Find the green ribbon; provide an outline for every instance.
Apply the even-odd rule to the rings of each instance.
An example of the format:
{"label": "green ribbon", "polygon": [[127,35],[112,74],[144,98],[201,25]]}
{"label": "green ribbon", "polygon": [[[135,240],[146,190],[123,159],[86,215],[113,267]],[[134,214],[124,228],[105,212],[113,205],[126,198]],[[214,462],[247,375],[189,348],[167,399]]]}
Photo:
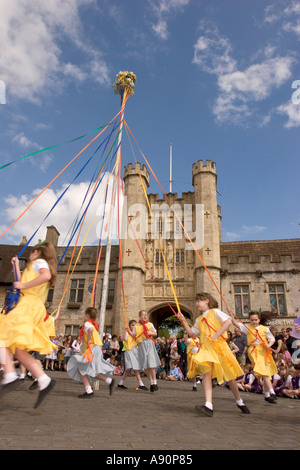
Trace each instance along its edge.
{"label": "green ribbon", "polygon": [[91,131],[86,134],[80,136],[73,139],[60,144],[55,145],[44,148],[28,154],[22,157],[20,157],[15,160],[8,163],[4,165],[0,166],[0,170],[1,170],[20,160],[30,157],[48,150],[76,141],[81,139],[92,133],[104,128],[105,127],[109,125],[111,125],[111,123],[106,125],[98,127]]}

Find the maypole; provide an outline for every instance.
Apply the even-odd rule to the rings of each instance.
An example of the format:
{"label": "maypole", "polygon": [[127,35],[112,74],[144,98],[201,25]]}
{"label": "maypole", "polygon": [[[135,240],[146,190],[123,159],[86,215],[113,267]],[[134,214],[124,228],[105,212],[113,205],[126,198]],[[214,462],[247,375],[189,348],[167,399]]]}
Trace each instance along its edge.
{"label": "maypole", "polygon": [[103,282],[100,308],[99,329],[100,338],[103,337],[108,289],[110,261],[111,253],[111,240],[113,221],[113,214],[114,204],[116,197],[116,185],[118,184],[119,180],[117,176],[120,170],[121,152],[121,144],[124,121],[125,107],[126,102],[130,95],[134,94],[134,90],[136,81],[136,77],[133,72],[121,71],[116,76],[116,80],[113,86],[115,94],[119,94],[121,98],[121,109],[119,121],[118,139],[117,146],[117,157],[115,169],[112,193],[111,209],[108,231],[106,250]]}

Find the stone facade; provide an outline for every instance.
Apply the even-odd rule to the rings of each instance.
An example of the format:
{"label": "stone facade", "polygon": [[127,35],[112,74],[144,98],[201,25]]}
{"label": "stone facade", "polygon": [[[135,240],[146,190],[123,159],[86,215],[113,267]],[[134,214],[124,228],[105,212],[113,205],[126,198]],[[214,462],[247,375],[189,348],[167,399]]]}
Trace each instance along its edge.
{"label": "stone facade", "polygon": [[[124,169],[124,182],[127,207],[127,228],[119,246],[112,246],[110,263],[109,286],[105,317],[105,330],[119,335],[123,332],[127,322],[133,318],[137,319],[139,310],[144,309],[149,312],[150,318],[157,327],[163,319],[173,314],[172,309],[177,309],[169,278],[170,275],[181,311],[193,322],[196,316],[194,297],[197,292],[208,291],[220,301],[220,307],[226,311],[215,286],[219,289],[231,310],[247,322],[249,309],[260,310],[278,309],[280,313],[276,320],[279,326],[291,325],[293,319],[299,315],[300,301],[300,239],[225,243],[221,242],[221,210],[217,203],[217,181],[216,164],[209,160],[199,160],[192,167],[192,181],[195,192],[184,192],[180,198],[176,193],[170,193],[162,200],[155,194],[148,194],[149,174],[145,166],[128,164]],[[49,294],[50,312],[54,310],[62,299],[62,311],[59,327],[61,333],[76,335],[82,323],[85,308],[91,305],[92,292],[98,253],[98,246],[84,246],[74,272],[68,268],[71,258],[76,259],[79,248],[69,247],[59,267],[56,286]],[[0,245],[0,301],[1,305],[13,279],[10,258],[18,252],[18,246]],[[96,284],[95,307],[99,310],[101,295],[106,247],[103,246]],[[63,255],[65,248],[58,245],[59,233],[55,227],[49,226],[45,237],[56,246],[58,259]],[[22,256],[24,265],[28,257],[28,249]],[[169,270],[169,275],[163,258],[164,256]]]}

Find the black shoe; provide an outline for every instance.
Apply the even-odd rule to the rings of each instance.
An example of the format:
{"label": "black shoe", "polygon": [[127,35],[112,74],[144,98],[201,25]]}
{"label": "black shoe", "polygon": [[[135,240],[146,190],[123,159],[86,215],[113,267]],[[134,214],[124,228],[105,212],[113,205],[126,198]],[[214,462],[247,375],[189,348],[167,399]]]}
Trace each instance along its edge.
{"label": "black shoe", "polygon": [[157,384],[153,384],[153,391],[158,391],[159,389]]}
{"label": "black shoe", "polygon": [[237,405],[240,410],[241,410],[243,414],[250,414],[250,410],[248,409],[246,405],[242,404],[244,405]]}
{"label": "black shoe", "polygon": [[109,394],[112,395],[114,386],[115,384],[115,379],[112,379],[111,383],[109,385]]}
{"label": "black shoe", "polygon": [[30,385],[29,390],[31,390],[31,391],[36,389],[38,386],[38,382],[37,380],[33,380],[35,381]]}
{"label": "black shoe", "polygon": [[196,411],[202,414],[206,414],[204,415],[211,417],[213,416],[213,410],[205,406],[206,405],[202,406],[196,405],[195,408]]}
{"label": "black shoe", "polygon": [[125,389],[127,389],[127,387],[122,384],[120,384],[122,385],[118,384],[118,388]]}
{"label": "black shoe", "polygon": [[267,401],[267,402],[276,404],[277,402],[277,398],[278,397],[274,398],[274,395],[269,396],[271,397],[265,397],[265,401]]}
{"label": "black shoe", "polygon": [[86,393],[84,393],[80,395],[78,395],[78,398],[86,399],[87,398],[92,398],[94,396],[94,392],[90,393],[84,392]]}
{"label": "black shoe", "polygon": [[151,384],[150,387],[150,391],[153,392],[154,392],[154,385]]}
{"label": "black shoe", "polygon": [[194,391],[197,391],[197,387],[192,387],[193,392]]}
{"label": "black shoe", "polygon": [[56,384],[56,381],[52,379],[51,380],[48,386],[42,390],[39,391],[39,394],[36,402],[34,406],[35,409],[42,403],[47,396],[49,392],[53,389]]}
{"label": "black shoe", "polygon": [[146,386],[142,385],[144,386],[140,386],[139,385],[138,390],[143,390],[148,391],[149,390]]}
{"label": "black shoe", "polygon": [[20,385],[20,381],[19,378],[16,378],[16,379],[6,384],[2,385],[1,384],[0,392],[0,396],[15,389]]}

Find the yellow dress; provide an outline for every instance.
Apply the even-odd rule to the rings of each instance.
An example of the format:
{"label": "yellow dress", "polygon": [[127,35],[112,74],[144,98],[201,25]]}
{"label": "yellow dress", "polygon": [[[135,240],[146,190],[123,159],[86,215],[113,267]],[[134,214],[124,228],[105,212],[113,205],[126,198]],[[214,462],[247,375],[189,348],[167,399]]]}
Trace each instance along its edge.
{"label": "yellow dress", "polygon": [[55,325],[53,317],[50,314],[45,321],[45,325],[47,332],[48,336],[50,337],[54,337],[56,336]]}
{"label": "yellow dress", "polygon": [[[275,363],[270,349],[266,349],[263,344],[268,344],[267,333],[267,327],[263,325],[259,325],[258,329],[250,325],[248,326],[247,339],[249,348],[248,349],[248,354],[250,359],[253,366],[253,372],[256,377],[267,376],[271,378],[275,374],[277,373],[277,368]],[[259,344],[252,344],[258,340],[259,340]]]}
{"label": "yellow dress", "polygon": [[196,352],[192,352],[195,346],[199,349],[200,344],[198,339],[189,338],[190,342],[187,345],[186,351],[187,355],[187,375],[188,379],[191,379],[195,377],[201,373],[200,366],[200,365],[194,362],[194,356],[198,353]]}
{"label": "yellow dress", "polygon": [[[54,347],[53,343],[50,340],[44,320],[46,315],[45,303],[49,288],[49,281],[38,286],[32,287],[21,291],[19,300],[15,308],[10,311],[7,315],[2,315],[0,326],[0,345],[9,348],[14,355],[17,348],[28,351],[36,351],[43,355],[51,353]],[[39,276],[32,268],[32,262],[29,262],[21,277],[21,282],[25,283],[34,279]]]}
{"label": "yellow dress", "polygon": [[225,332],[216,340],[212,340],[211,337],[221,328],[222,324],[215,314],[214,309],[210,309],[205,316],[201,315],[197,320],[197,326],[200,333],[200,347],[199,352],[194,355],[193,360],[196,364],[199,364],[201,373],[203,374],[211,372],[212,378],[216,378],[219,384],[233,380],[245,374],[238,363],[227,342],[227,333]]}

